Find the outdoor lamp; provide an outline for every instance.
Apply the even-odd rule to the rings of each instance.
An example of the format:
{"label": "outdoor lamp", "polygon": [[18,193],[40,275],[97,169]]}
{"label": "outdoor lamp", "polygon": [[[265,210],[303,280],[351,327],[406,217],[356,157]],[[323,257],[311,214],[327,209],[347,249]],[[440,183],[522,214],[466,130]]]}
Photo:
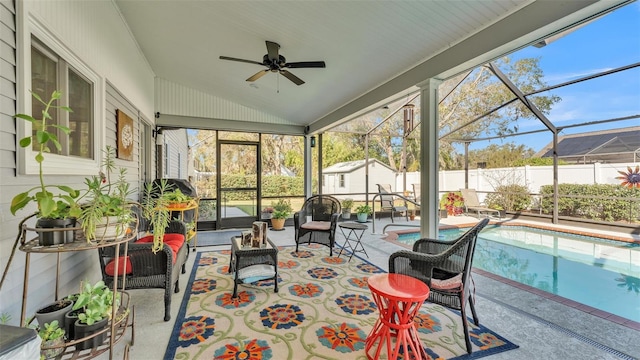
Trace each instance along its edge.
{"label": "outdoor lamp", "polygon": [[316,146],[316,140],[315,136],[311,136],[310,141],[310,147],[313,148]]}

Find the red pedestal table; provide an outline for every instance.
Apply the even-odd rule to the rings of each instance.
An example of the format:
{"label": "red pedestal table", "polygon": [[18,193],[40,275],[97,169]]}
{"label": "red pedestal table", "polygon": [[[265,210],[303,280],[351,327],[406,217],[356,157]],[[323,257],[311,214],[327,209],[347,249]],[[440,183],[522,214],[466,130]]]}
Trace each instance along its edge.
{"label": "red pedestal table", "polygon": [[403,359],[427,359],[426,353],[421,343],[413,320],[423,303],[429,295],[429,287],[420,280],[401,274],[377,274],[368,278],[368,285],[372,293],[375,302],[379,310],[379,317],[367,338],[365,348],[368,359],[379,359],[382,350],[386,349],[388,359],[396,360],[402,348]]}

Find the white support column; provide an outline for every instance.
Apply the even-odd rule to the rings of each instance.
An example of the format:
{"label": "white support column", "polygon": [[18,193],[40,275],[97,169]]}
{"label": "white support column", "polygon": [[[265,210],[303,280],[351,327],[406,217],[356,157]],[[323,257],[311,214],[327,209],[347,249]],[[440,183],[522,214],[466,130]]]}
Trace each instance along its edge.
{"label": "white support column", "polygon": [[304,192],[305,198],[309,198],[312,194],[312,153],[310,137],[309,135],[304,135],[304,153],[303,162],[304,184]]}
{"label": "white support column", "polygon": [[421,233],[421,237],[437,238],[439,218],[438,216],[439,208],[439,172],[438,111],[438,86],[443,81],[431,78],[420,85],[421,97],[420,115],[421,123],[421,142],[420,164],[421,168],[420,179],[422,199],[421,204],[421,218],[420,223]]}

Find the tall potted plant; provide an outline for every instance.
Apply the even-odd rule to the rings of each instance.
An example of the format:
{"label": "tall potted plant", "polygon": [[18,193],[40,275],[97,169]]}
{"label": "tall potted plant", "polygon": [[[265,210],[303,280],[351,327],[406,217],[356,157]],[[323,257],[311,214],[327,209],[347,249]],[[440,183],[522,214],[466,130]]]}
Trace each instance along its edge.
{"label": "tall potted plant", "polygon": [[164,244],[163,242],[165,231],[171,220],[171,213],[168,207],[176,198],[175,192],[171,191],[166,179],[163,179],[156,184],[152,183],[147,183],[144,190],[142,204],[142,215],[146,220],[150,222],[150,225],[153,230],[153,244],[152,249],[154,252],[159,251],[163,248]]}
{"label": "tall potted plant", "polygon": [[275,204],[271,203],[274,210],[271,221],[273,230],[280,230],[284,229],[284,225],[286,218],[290,216],[292,209],[290,201],[283,199],[279,199]]}
{"label": "tall potted plant", "polygon": [[[30,122],[35,131],[30,135],[23,138],[18,142],[22,148],[33,147],[36,151],[35,159],[38,164],[39,185],[15,196],[11,201],[10,210],[13,215],[31,202],[37,203],[37,217],[36,228],[75,228],[76,219],[81,213],[76,200],[79,196],[79,191],[65,185],[47,185],[44,181],[43,163],[45,159],[45,153],[51,152],[51,145],[59,151],[61,146],[56,134],[57,129],[68,135],[70,131],[69,127],[48,123],[52,118],[49,111],[59,109],[69,112],[73,111],[68,107],[55,105],[62,95],[60,91],[54,91],[49,100],[45,101],[36,93],[32,92],[33,98],[44,106],[41,119],[36,119],[30,115],[24,114],[16,114],[15,117]],[[73,231],[44,231],[39,233],[40,245],[46,246],[59,244],[73,241],[74,235]]]}

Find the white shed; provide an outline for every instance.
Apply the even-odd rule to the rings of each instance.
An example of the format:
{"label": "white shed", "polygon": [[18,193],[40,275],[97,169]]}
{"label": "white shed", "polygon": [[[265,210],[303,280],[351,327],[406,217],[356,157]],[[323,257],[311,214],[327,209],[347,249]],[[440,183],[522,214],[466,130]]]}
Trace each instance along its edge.
{"label": "white shed", "polygon": [[[327,168],[323,169],[323,175],[322,192],[325,194],[346,194],[365,193],[365,160],[360,160],[337,163]],[[377,183],[396,185],[396,172],[392,168],[376,159],[369,159],[369,193],[377,193]],[[349,197],[357,200],[364,199],[364,195],[354,195]]]}

